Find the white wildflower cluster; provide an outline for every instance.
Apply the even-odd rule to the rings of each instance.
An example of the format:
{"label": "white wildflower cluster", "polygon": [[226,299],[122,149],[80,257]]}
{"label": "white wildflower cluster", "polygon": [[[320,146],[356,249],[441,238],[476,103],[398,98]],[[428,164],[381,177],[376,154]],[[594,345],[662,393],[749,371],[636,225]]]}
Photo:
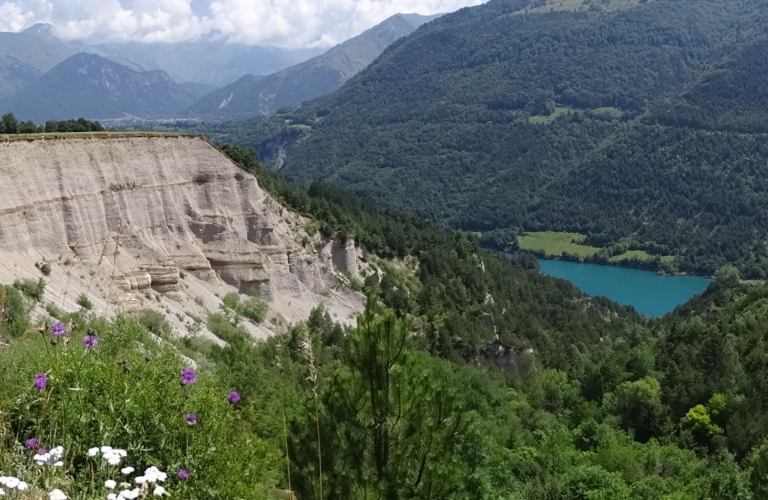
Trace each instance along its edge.
{"label": "white wildflower cluster", "polygon": [[55,489],[49,493],[49,500],[67,500],[68,498],[66,494],[60,490],[59,489]]}
{"label": "white wildflower cluster", "polygon": [[[107,500],[131,500],[144,497],[153,486],[152,493],[154,496],[161,497],[167,494],[166,489],[158,483],[164,483],[167,479],[167,473],[160,471],[157,467],[153,466],[146,469],[143,475],[136,477],[134,480],[138,487],[133,489],[126,489],[118,493],[111,493],[107,495]],[[105,483],[105,487],[113,490],[116,485],[115,481],[110,480]],[[120,471],[125,475],[131,474],[134,470],[132,467],[126,467]],[[128,486],[124,484],[120,486]]]}
{"label": "white wildflower cluster", "polygon": [[137,484],[165,482],[167,478],[167,474],[161,471],[156,467],[152,466],[152,467],[147,468],[143,476],[138,476],[135,480]]}
{"label": "white wildflower cluster", "polygon": [[[15,477],[0,476],[0,485],[10,490],[25,491],[29,488],[29,485],[25,482]],[[0,496],[5,496],[5,491],[0,487]]]}
{"label": "white wildflower cluster", "polygon": [[61,467],[64,465],[62,460],[64,453],[64,448],[61,446],[57,446],[48,452],[41,454],[34,454],[33,460],[36,464],[40,466],[45,465],[57,467]]}
{"label": "white wildflower cluster", "polygon": [[89,449],[87,453],[89,457],[95,457],[101,454],[103,459],[110,465],[115,466],[119,465],[123,459],[127,456],[127,452],[122,449],[116,449],[109,446],[103,446],[99,448],[96,447]]}

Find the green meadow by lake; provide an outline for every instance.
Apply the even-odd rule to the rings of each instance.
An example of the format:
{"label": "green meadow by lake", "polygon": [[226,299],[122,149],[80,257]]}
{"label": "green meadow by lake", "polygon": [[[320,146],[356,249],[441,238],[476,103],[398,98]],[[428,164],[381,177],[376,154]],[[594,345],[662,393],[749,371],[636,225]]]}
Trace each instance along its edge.
{"label": "green meadow by lake", "polygon": [[702,293],[709,285],[710,279],[698,277],[662,276],[653,272],[617,267],[557,260],[538,259],[542,273],[558,278],[569,280],[586,294],[594,296],[603,296],[623,305],[633,306],[639,313],[654,317],[658,317],[670,312],[697,294]]}

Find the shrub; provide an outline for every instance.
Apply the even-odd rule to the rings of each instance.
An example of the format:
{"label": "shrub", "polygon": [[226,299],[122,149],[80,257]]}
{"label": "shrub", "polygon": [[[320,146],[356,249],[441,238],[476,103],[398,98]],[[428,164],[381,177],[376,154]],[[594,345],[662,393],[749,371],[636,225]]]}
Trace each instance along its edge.
{"label": "shrub", "polygon": [[172,327],[161,313],[150,309],[143,309],[133,314],[135,319],[150,332],[161,337],[168,336],[172,333]]}
{"label": "shrub", "polygon": [[93,308],[93,304],[91,300],[84,294],[82,294],[78,297],[77,302],[77,304],[83,309],[87,311],[91,311]]}
{"label": "shrub", "polygon": [[52,302],[48,302],[45,307],[46,310],[51,317],[55,319],[62,320],[66,313],[60,308]]}
{"label": "shrub", "polygon": [[0,307],[2,320],[0,323],[0,334],[7,335],[11,337],[17,337],[24,333],[29,325],[29,320],[24,305],[24,301],[20,292],[13,288],[0,285]]}
{"label": "shrub", "polygon": [[223,299],[224,305],[231,310],[242,316],[258,323],[262,322],[266,318],[268,311],[268,304],[256,296],[252,296],[241,302],[239,295],[233,292],[226,295]]}
{"label": "shrub", "polygon": [[227,294],[222,300],[225,306],[232,310],[237,311],[240,301],[239,295],[237,293],[233,292]]}
{"label": "shrub", "polygon": [[42,301],[43,296],[45,289],[45,280],[41,278],[36,281],[31,279],[25,280],[17,280],[13,282],[13,287],[20,291],[25,296],[38,302]]}
{"label": "shrub", "polygon": [[35,264],[36,268],[45,276],[49,276],[51,272],[51,267],[49,263],[45,262],[39,262]]}
{"label": "shrub", "polygon": [[223,340],[231,344],[245,342],[249,337],[248,333],[230,322],[224,314],[214,313],[209,316],[208,321],[208,327],[210,331]]}
{"label": "shrub", "polygon": [[245,317],[257,322],[263,322],[268,312],[268,304],[257,297],[251,297],[241,303],[239,313]]}

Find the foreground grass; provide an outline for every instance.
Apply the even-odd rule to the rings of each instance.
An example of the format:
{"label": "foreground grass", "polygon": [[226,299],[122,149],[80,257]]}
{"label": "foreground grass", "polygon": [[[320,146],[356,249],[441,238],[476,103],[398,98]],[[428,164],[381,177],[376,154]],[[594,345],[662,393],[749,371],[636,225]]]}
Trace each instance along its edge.
{"label": "foreground grass", "polygon": [[[168,474],[162,485],[173,498],[198,499],[251,499],[274,498],[280,450],[256,434],[258,403],[247,398],[233,400],[231,393],[238,388],[223,381],[216,372],[199,371],[182,377],[182,371],[191,369],[166,342],[161,342],[135,320],[121,316],[113,322],[79,313],[65,317],[66,327],[34,326],[21,335],[3,335],[0,352],[0,476],[15,476],[30,486],[26,498],[48,498],[48,492],[58,488],[72,500],[106,498],[105,480],[114,480],[135,486],[142,471],[155,466]],[[104,445],[127,451],[127,455],[119,465],[110,465],[88,451]],[[32,457],[43,448],[50,449],[63,446],[63,457],[57,465],[36,464]],[[126,465],[135,468],[135,472],[120,472]],[[56,335],[57,328],[65,329],[65,333]]]}

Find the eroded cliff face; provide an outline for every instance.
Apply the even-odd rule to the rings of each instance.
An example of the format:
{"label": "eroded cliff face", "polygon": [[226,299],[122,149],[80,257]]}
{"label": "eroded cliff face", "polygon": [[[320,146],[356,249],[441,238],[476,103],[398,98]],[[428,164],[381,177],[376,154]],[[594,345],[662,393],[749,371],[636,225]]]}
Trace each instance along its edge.
{"label": "eroded cliff face", "polygon": [[314,306],[324,303],[336,319],[349,322],[363,306],[363,297],[349,288],[341,271],[356,277],[357,257],[353,243],[329,243],[310,236],[303,229],[305,221],[280,205],[260,188],[257,179],[239,168],[201,137],[115,137],[98,139],[48,139],[0,143],[0,283],[41,276],[34,263],[51,261],[53,272],[47,280],[46,298],[73,311],[78,295],[86,293],[99,311],[106,314],[149,306],[164,312],[182,334],[189,318],[217,310],[221,298],[231,290],[246,294],[256,290],[270,305],[272,324],[252,327],[254,334],[267,335],[284,323],[304,320]]}

